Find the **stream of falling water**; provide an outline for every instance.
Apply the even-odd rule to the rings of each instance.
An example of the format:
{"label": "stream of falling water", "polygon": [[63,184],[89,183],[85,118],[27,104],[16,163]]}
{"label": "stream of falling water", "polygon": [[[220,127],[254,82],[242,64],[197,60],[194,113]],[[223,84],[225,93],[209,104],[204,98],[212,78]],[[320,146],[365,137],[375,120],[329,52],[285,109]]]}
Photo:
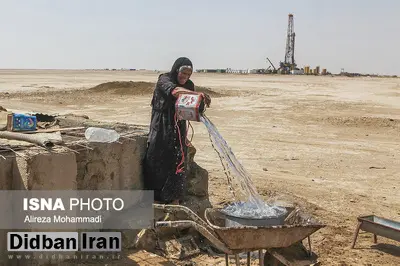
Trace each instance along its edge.
{"label": "stream of falling water", "polygon": [[227,177],[229,186],[235,197],[239,202],[234,203],[224,208],[224,212],[230,215],[245,218],[258,218],[256,219],[271,217],[278,217],[285,214],[287,212],[285,208],[267,204],[262,199],[258,193],[253,183],[249,174],[235,156],[228,144],[220,134],[214,124],[203,114],[200,119],[208,130],[211,142],[219,157]]}

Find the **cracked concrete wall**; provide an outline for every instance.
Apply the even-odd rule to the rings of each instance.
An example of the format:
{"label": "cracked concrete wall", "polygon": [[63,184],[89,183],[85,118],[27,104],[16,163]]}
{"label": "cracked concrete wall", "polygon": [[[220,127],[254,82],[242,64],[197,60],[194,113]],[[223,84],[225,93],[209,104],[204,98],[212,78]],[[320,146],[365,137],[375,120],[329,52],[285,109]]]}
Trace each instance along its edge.
{"label": "cracked concrete wall", "polygon": [[[143,188],[142,163],[146,148],[147,137],[141,136],[137,136],[121,140],[121,143],[94,143],[90,144],[91,149],[86,150],[76,155],[76,161],[78,170],[77,177],[77,188],[80,190],[122,190],[139,189]],[[72,145],[69,148],[78,150],[80,147]]]}
{"label": "cracked concrete wall", "polygon": [[[5,190],[102,190],[140,189],[143,188],[142,165],[142,160],[145,154],[147,137],[140,135],[122,139],[120,143],[93,143],[89,144],[90,149],[82,150],[82,146],[69,145],[69,149],[62,148],[49,152],[42,150],[38,150],[32,151],[29,149],[17,152],[23,156],[0,158],[0,189]],[[44,260],[39,263],[27,260],[13,261],[8,260],[7,255],[7,242],[6,235],[9,230],[0,230],[0,253],[1,259],[0,266],[5,265],[38,265],[49,262]],[[1,155],[8,156],[16,156],[12,153]],[[78,154],[70,149],[81,151]]]}
{"label": "cracked concrete wall", "polygon": [[27,158],[17,157],[13,162],[12,190],[72,190],[76,189],[76,185],[77,167],[75,155],[73,152],[63,149],[56,152],[41,152],[35,155],[30,154],[29,151],[20,152],[26,156]]}

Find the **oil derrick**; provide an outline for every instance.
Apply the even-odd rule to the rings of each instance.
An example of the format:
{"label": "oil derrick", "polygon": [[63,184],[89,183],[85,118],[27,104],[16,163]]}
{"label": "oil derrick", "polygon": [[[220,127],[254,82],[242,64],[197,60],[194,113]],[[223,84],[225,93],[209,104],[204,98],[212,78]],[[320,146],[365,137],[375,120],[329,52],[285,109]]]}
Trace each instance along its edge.
{"label": "oil derrick", "polygon": [[296,66],[294,58],[295,38],[294,27],[294,21],[293,14],[289,14],[288,17],[288,21],[287,38],[286,43],[285,58],[284,62],[280,62],[280,69],[282,73],[288,73],[296,68]]}

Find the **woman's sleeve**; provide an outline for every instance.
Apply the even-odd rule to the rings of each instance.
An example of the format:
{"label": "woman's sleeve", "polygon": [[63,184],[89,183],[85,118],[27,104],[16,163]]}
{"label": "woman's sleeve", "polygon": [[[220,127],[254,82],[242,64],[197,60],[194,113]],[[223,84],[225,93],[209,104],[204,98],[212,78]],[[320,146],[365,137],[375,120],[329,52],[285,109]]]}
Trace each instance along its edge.
{"label": "woman's sleeve", "polygon": [[166,75],[161,75],[158,80],[156,87],[157,90],[164,96],[169,97],[172,95],[172,91],[177,87],[177,85],[171,81],[170,77]]}

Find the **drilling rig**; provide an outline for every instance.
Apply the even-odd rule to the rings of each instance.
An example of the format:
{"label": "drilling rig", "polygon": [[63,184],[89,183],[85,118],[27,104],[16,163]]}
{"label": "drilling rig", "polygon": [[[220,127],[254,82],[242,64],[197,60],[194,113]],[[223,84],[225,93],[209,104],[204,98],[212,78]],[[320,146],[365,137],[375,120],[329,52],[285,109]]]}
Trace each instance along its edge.
{"label": "drilling rig", "polygon": [[297,66],[294,59],[295,38],[294,27],[294,21],[293,14],[289,14],[288,17],[288,21],[287,38],[286,43],[285,58],[284,62],[280,62],[280,66],[279,71],[283,74],[289,74],[291,70],[294,70]]}

